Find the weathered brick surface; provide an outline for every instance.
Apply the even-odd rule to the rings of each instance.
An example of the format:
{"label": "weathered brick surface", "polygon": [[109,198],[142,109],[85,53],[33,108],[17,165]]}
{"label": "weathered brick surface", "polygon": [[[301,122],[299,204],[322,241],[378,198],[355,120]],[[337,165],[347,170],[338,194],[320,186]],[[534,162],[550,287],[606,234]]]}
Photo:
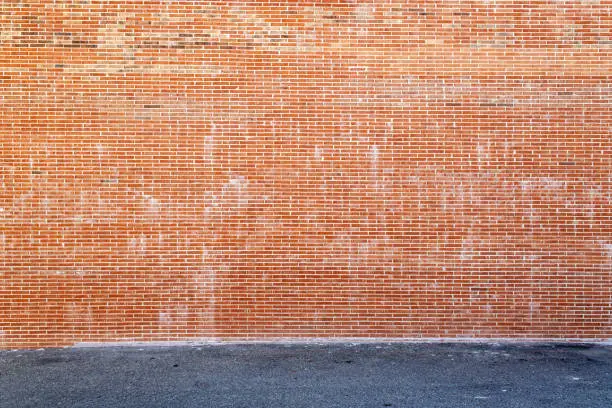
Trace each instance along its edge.
{"label": "weathered brick surface", "polygon": [[473,337],[602,339],[612,337],[612,146],[611,137],[612,2],[608,1],[14,1],[0,1],[0,347],[37,347],[91,341],[301,337]]}

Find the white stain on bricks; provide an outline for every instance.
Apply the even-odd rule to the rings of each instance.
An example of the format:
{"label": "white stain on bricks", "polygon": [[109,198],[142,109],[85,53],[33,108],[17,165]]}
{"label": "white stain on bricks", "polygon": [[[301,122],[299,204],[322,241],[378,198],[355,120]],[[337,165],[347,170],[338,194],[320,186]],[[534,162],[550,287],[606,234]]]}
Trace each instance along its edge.
{"label": "white stain on bricks", "polygon": [[380,152],[379,147],[376,145],[372,145],[370,148],[369,153],[369,157],[371,164],[372,169],[377,169],[379,160]]}
{"label": "white stain on bricks", "polygon": [[550,194],[550,192],[560,193],[568,185],[567,181],[552,177],[536,177],[519,181],[522,192],[526,199],[526,205],[523,210],[523,218],[533,223],[539,221],[541,218],[531,196],[535,192],[541,194]]}
{"label": "white stain on bricks", "polygon": [[359,4],[354,10],[354,14],[357,21],[363,23],[370,19],[371,18],[374,11],[374,7],[372,5],[368,4]]}
{"label": "white stain on bricks", "polygon": [[323,149],[319,146],[315,146],[314,151],[314,157],[316,160],[323,161],[324,159],[323,153]]}
{"label": "white stain on bricks", "polygon": [[66,320],[69,324],[77,326],[84,325],[90,328],[94,321],[94,317],[92,307],[88,305],[74,302],[66,305],[65,312]]}
{"label": "white stain on bricks", "polygon": [[460,260],[467,261],[472,259],[479,254],[476,247],[479,242],[481,242],[474,234],[472,228],[470,227],[466,236],[462,241],[461,248],[459,256]]}
{"label": "white stain on bricks", "polygon": [[242,207],[248,204],[250,198],[248,191],[248,180],[244,176],[238,175],[240,176],[232,176],[224,185],[222,189],[222,199],[229,205],[233,207]]}
{"label": "white stain on bricks", "polygon": [[206,245],[203,245],[201,259],[202,266],[193,276],[195,286],[200,294],[205,298],[206,307],[202,308],[199,316],[203,326],[203,335],[214,335],[211,331],[215,328],[216,299],[215,288],[217,277],[215,267],[215,255],[213,250]]}
{"label": "white stain on bricks", "polygon": [[178,325],[186,322],[189,314],[189,308],[185,305],[172,305],[166,307],[158,313],[158,322],[160,327],[168,329],[172,326]]}
{"label": "white stain on bricks", "polygon": [[539,303],[534,301],[530,301],[529,304],[529,321],[532,321],[534,317],[538,314],[540,309],[540,305]]}
{"label": "white stain on bricks", "polygon": [[477,163],[479,171],[480,170],[482,170],[482,164],[484,163],[488,163],[490,158],[489,155],[489,149],[483,145],[479,143],[476,147]]}
{"label": "white stain on bricks", "polygon": [[211,123],[210,131],[204,138],[204,159],[206,160],[208,167],[212,168],[214,164],[214,149],[215,137],[217,133],[217,127],[215,123]]}
{"label": "white stain on bricks", "polygon": [[590,223],[594,222],[594,218],[596,217],[596,203],[598,199],[603,199],[603,195],[601,191],[597,188],[589,188],[587,192],[588,194],[588,203],[584,205],[584,210],[587,217]]}
{"label": "white stain on bricks", "polygon": [[147,252],[147,240],[145,234],[141,234],[137,237],[133,237],[129,239],[128,244],[129,251],[140,256],[145,256]]}
{"label": "white stain on bricks", "polygon": [[521,189],[525,192],[536,189],[554,190],[558,190],[564,188],[567,184],[567,182],[553,177],[537,177],[520,181]]}
{"label": "white stain on bricks", "polygon": [[160,209],[160,202],[154,197],[146,195],[144,195],[143,198],[144,199],[146,204],[147,214],[151,217],[156,217],[159,215]]}
{"label": "white stain on bricks", "polygon": [[601,244],[605,254],[611,261],[612,259],[612,243],[608,243],[604,242],[602,243]]}
{"label": "white stain on bricks", "polygon": [[158,323],[162,326],[170,325],[174,322],[173,321],[171,314],[167,311],[160,311],[158,315]]}

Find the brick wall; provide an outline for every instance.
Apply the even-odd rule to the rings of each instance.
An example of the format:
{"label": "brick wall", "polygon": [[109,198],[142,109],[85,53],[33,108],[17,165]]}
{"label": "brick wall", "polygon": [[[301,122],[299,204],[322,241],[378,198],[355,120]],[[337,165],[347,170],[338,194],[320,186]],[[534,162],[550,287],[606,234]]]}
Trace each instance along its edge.
{"label": "brick wall", "polygon": [[2,0],[0,8],[0,348],[54,346],[80,342],[301,337],[435,337],[603,339],[612,337],[612,139],[612,1],[20,1]]}

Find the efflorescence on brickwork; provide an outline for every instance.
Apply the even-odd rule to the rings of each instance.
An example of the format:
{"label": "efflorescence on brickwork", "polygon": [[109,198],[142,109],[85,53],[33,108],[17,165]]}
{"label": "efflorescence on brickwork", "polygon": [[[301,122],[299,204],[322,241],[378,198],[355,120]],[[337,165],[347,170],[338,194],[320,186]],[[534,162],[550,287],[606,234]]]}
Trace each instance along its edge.
{"label": "efflorescence on brickwork", "polygon": [[0,348],[54,346],[79,342],[348,337],[377,338],[459,338],[604,339],[612,337],[612,168],[611,153],[612,2],[597,1],[4,1],[0,2]]}

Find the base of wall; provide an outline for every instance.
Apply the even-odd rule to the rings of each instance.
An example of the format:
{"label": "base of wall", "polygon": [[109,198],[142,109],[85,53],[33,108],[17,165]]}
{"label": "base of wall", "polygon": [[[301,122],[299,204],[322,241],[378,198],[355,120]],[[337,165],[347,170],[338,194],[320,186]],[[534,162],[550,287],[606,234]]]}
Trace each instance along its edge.
{"label": "base of wall", "polygon": [[552,343],[559,343],[612,345],[612,339],[554,338],[543,338],[539,339],[529,338],[359,338],[344,337],[340,338],[277,338],[255,339],[232,339],[204,338],[187,341],[153,341],[149,342],[135,341],[103,342],[81,342],[65,348],[127,347],[166,347],[189,346],[234,345],[265,344],[301,344],[308,345],[347,344],[351,345],[379,343],[461,343],[472,344],[476,343],[491,344],[514,344],[527,343],[531,344]]}

